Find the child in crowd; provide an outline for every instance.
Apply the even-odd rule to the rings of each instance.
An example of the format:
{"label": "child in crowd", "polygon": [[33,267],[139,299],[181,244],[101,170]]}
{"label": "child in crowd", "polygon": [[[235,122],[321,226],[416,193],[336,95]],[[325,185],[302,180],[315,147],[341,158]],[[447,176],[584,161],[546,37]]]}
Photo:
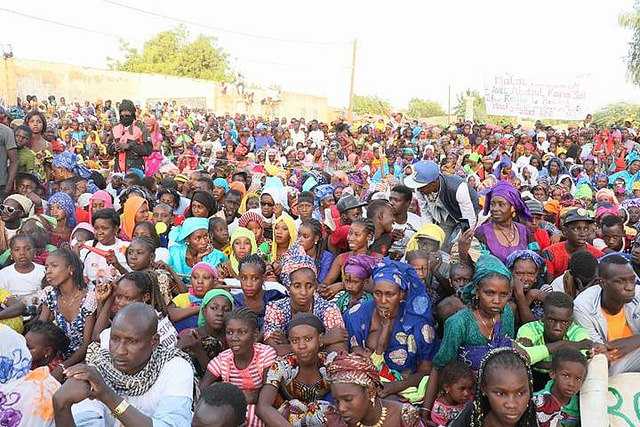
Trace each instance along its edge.
{"label": "child in crowd", "polygon": [[231,256],[230,236],[227,223],[224,218],[218,217],[214,217],[209,220],[209,234],[211,238],[211,243],[214,248],[220,250],[227,256]]}
{"label": "child in crowd", "polygon": [[220,352],[227,348],[225,339],[224,320],[225,315],[233,309],[233,298],[231,294],[225,290],[221,289],[212,289],[207,292],[203,298],[198,317],[198,323],[197,328],[183,330],[180,335],[178,341],[178,347],[191,355],[197,370],[199,376],[203,375],[210,360],[217,356]]}
{"label": "child in crowd", "polygon": [[580,425],[579,391],[587,374],[587,358],[579,351],[572,348],[561,348],[553,356],[550,375],[551,379],[541,391],[535,393],[533,399],[536,409],[539,427],[564,426],[575,426]]}
{"label": "child in crowd", "polygon": [[36,320],[30,324],[25,335],[26,343],[32,357],[31,368],[34,369],[43,366],[47,366],[54,377],[60,381],[63,381],[62,369],[56,370],[64,360],[63,355],[69,344],[69,340],[61,329],[52,322]]}
{"label": "child in crowd", "polygon": [[180,294],[174,298],[168,307],[169,317],[174,324],[178,332],[185,329],[197,327],[198,316],[203,298],[207,292],[215,286],[217,276],[215,270],[208,264],[203,262],[199,262],[192,267],[191,276],[191,283],[188,292]]}
{"label": "child in crowd", "polygon": [[264,425],[254,412],[260,390],[263,384],[265,374],[274,362],[276,358],[276,352],[272,347],[257,342],[259,332],[255,314],[245,307],[234,310],[227,315],[225,321],[226,338],[229,349],[222,352],[208,364],[207,371],[202,381],[202,387],[206,387],[214,381],[221,381],[238,386],[243,392],[247,400],[247,411],[246,422],[248,427]]}
{"label": "child in crowd", "polygon": [[475,380],[472,370],[464,363],[458,360],[454,360],[444,367],[438,377],[439,396],[434,403],[431,414],[431,421],[438,426],[446,426],[451,421],[457,417],[460,412],[464,409],[465,404],[473,398],[473,391]]}
{"label": "child in crowd", "polygon": [[14,263],[0,270],[0,288],[4,289],[20,299],[27,305],[32,304],[36,293],[41,289],[41,285],[45,272],[44,266],[33,263],[34,251],[34,242],[30,236],[23,234],[19,234],[11,238],[9,245],[11,253],[11,257]]}
{"label": "child in crowd", "polygon": [[366,283],[368,283],[371,277],[373,269],[377,263],[377,259],[373,257],[364,254],[354,255],[349,256],[344,265],[342,271],[342,280],[344,289],[337,294],[334,301],[342,313],[346,312],[353,306],[372,299],[372,294],[364,289]]}
{"label": "child in crowd", "polygon": [[173,208],[169,205],[165,203],[158,203],[153,209],[153,223],[160,239],[161,247],[167,248],[169,243],[169,234],[174,223],[174,217]]}
{"label": "child in crowd", "polygon": [[451,265],[450,270],[450,285],[453,289],[457,295],[459,295],[459,291],[467,284],[470,282],[473,276],[474,272],[472,267],[466,264],[461,264],[457,263]]}

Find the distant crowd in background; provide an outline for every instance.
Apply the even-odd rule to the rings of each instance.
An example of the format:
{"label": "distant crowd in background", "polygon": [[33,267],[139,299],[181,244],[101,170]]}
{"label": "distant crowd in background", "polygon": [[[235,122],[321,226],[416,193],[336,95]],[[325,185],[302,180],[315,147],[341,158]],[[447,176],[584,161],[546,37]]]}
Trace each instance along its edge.
{"label": "distant crowd in background", "polygon": [[267,117],[196,110],[171,100],[140,106],[129,100],[67,101],[64,97],[28,97],[0,111],[0,424],[10,426],[446,426],[580,426],[579,394],[592,356],[605,354],[611,375],[640,371],[640,138],[636,122],[598,128],[589,114],[582,122],[557,129],[538,121],[532,129],[459,120],[442,127],[397,115],[322,122],[312,118]]}

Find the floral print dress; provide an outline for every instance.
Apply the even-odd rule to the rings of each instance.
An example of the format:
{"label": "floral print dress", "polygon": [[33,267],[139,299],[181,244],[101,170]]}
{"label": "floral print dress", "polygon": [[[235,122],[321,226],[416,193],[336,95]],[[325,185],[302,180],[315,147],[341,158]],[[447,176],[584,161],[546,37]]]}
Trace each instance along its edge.
{"label": "floral print dress", "polygon": [[72,321],[68,321],[60,310],[58,303],[60,292],[55,288],[48,286],[45,290],[44,302],[52,313],[54,323],[62,329],[70,341],[69,346],[64,354],[65,359],[70,356],[82,345],[87,317],[95,313],[97,307],[97,303],[94,289],[88,289],[81,303],[80,309]]}

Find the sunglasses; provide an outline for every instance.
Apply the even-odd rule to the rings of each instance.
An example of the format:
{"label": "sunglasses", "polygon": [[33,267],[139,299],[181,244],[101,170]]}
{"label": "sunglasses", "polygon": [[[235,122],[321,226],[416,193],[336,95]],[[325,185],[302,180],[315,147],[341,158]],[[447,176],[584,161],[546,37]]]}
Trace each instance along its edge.
{"label": "sunglasses", "polygon": [[5,212],[10,215],[14,213],[17,209],[11,206],[8,206],[3,204],[1,205],[0,206],[0,212]]}
{"label": "sunglasses", "polygon": [[261,202],[261,206],[272,207],[276,204],[275,203],[267,202]]}

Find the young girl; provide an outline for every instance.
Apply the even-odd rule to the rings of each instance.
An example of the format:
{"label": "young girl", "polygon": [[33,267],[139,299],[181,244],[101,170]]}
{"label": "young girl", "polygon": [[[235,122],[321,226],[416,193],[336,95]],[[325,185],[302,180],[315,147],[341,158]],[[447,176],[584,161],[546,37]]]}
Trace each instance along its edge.
{"label": "young girl", "polygon": [[214,287],[217,277],[215,270],[208,264],[203,262],[199,262],[192,267],[191,276],[191,283],[188,292],[180,294],[174,298],[168,307],[168,311],[169,317],[174,324],[178,332],[190,328],[196,328],[198,317],[203,298],[208,291]]}
{"label": "young girl", "polygon": [[87,347],[90,343],[95,322],[96,302],[96,296],[93,289],[87,289],[82,272],[82,264],[76,254],[67,248],[62,248],[49,255],[46,262],[46,268],[45,281],[48,286],[44,290],[44,297],[43,306],[38,320],[47,321],[52,321],[63,330],[70,343],[64,354],[65,359],[64,366],[71,366],[84,360]]}
{"label": "young girl", "polygon": [[299,228],[299,236],[300,242],[306,254],[314,259],[318,270],[318,281],[322,282],[329,271],[335,257],[332,252],[326,250],[326,241],[322,235],[322,226],[318,220],[314,219],[309,219],[302,222]]}
{"label": "young girl", "polygon": [[234,295],[234,302],[236,307],[246,307],[256,315],[259,329],[262,330],[264,322],[265,308],[269,302],[278,300],[284,298],[285,294],[275,289],[264,289],[264,283],[267,266],[263,258],[257,254],[253,254],[245,257],[239,262],[239,279],[242,290],[242,292]]}
{"label": "young girl", "polygon": [[[63,355],[66,351],[69,344],[69,340],[61,329],[53,323],[36,320],[30,324],[27,332],[25,336],[27,346],[31,354],[32,359],[31,368],[35,369],[42,366],[48,366],[51,372],[62,372],[56,370],[63,361]],[[59,381],[64,379],[60,376]]]}
{"label": "young girl", "polygon": [[271,250],[271,262],[278,262],[282,256],[293,244],[296,240],[297,236],[297,231],[294,220],[287,214],[284,214],[276,219],[273,226],[273,242]]}
{"label": "young girl", "polygon": [[80,247],[79,254],[84,266],[84,275],[88,281],[95,282],[98,284],[111,282],[120,274],[125,272],[126,259],[125,254],[127,243],[117,238],[117,234],[120,223],[120,218],[114,209],[110,208],[106,208],[93,212],[93,225],[95,232],[95,240],[87,241]]}
{"label": "young girl", "polygon": [[50,243],[55,246],[59,247],[63,243],[69,242],[72,230],[76,224],[74,200],[67,194],[63,192],[59,192],[54,194],[49,198],[47,207],[48,209],[48,214],[57,220],[57,224],[51,232],[50,237]]}
{"label": "young girl", "polygon": [[95,239],[95,231],[93,227],[90,223],[85,222],[81,222],[76,225],[71,234],[70,246],[73,247],[80,245],[88,241],[91,241]]}
{"label": "young girl", "polygon": [[155,309],[158,316],[158,326],[157,330],[161,341],[174,345],[177,341],[177,333],[167,316],[167,311],[162,297],[159,293],[157,284],[152,275],[144,272],[134,271],[123,275],[113,285],[107,284],[97,291],[97,298],[99,306],[99,312],[93,337],[94,341],[99,341],[103,349],[109,349],[110,329],[109,324],[118,311],[131,303],[140,302],[151,305]]}
{"label": "young girl", "polygon": [[265,425],[255,413],[255,408],[261,388],[264,382],[265,373],[271,366],[276,358],[276,352],[272,347],[257,342],[258,334],[257,320],[255,314],[246,308],[238,308],[227,314],[225,321],[225,336],[229,348],[211,360],[207,367],[207,372],[201,383],[201,389],[205,388],[214,381],[222,381],[238,386],[245,395],[247,403],[246,427],[259,427]]}
{"label": "young girl", "polygon": [[335,303],[343,314],[355,305],[372,299],[372,294],[365,290],[365,286],[369,281],[371,277],[373,269],[377,263],[377,259],[373,257],[363,254],[352,255],[347,258],[342,271],[342,283],[345,288],[336,295]]}
{"label": "young girl", "polygon": [[194,360],[197,372],[200,377],[204,374],[209,361],[214,358],[222,351],[227,348],[225,339],[224,322],[225,315],[233,309],[233,298],[231,294],[225,290],[221,289],[212,289],[206,293],[203,299],[198,317],[198,327],[193,329],[184,330],[180,335],[178,341],[178,347],[183,350],[188,352]]}
{"label": "young girl", "polygon": [[459,413],[463,410],[466,403],[473,398],[474,377],[473,373],[469,367],[459,360],[455,360],[447,365],[442,371],[438,379],[439,396],[434,403],[431,414],[431,421],[438,426],[445,426],[457,417]]}
{"label": "young girl", "polygon": [[165,264],[169,258],[169,252],[167,248],[161,247],[160,242],[160,238],[153,223],[148,221],[144,221],[137,224],[134,228],[133,234],[133,238],[140,237],[146,237],[151,239],[154,241],[156,249],[154,255],[154,261],[161,261]]}
{"label": "young girl", "polygon": [[231,252],[231,248],[229,240],[229,235],[228,226],[224,218],[218,217],[214,217],[209,219],[209,234],[211,238],[211,243],[214,248],[222,252],[227,256],[230,256]]}
{"label": "young girl", "polygon": [[262,216],[254,211],[248,211],[242,215],[238,221],[239,227],[243,227],[251,230],[254,234],[258,248],[257,252],[267,261],[270,259],[271,249],[271,241],[265,239],[264,234],[265,223]]}
{"label": "young girl", "polygon": [[229,256],[229,261],[223,263],[218,266],[217,270],[220,280],[227,278],[237,278],[239,271],[238,269],[240,260],[251,254],[256,253],[257,247],[254,235],[250,230],[242,227],[237,227],[233,233],[230,241],[231,249],[231,253]]}
{"label": "young girl", "polygon": [[34,243],[30,236],[22,234],[18,234],[9,240],[9,246],[14,264],[0,270],[0,288],[5,289],[15,296],[22,299],[25,304],[29,305],[37,292],[41,289],[42,280],[45,274],[45,268],[33,262],[34,248]]}
{"label": "young girl", "polygon": [[143,236],[139,237],[135,237],[127,249],[126,256],[127,264],[132,271],[139,271],[154,274],[161,295],[164,301],[165,305],[169,305],[173,298],[179,294],[187,291],[187,289],[178,275],[174,272],[165,264],[161,262],[154,262],[154,254],[157,248],[156,246],[157,242],[150,237]]}
{"label": "young girl", "polygon": [[[478,375],[474,401],[469,403],[455,420],[448,425],[452,427],[517,427],[533,427],[538,426],[535,406],[532,399],[533,391],[531,371],[526,358],[514,349],[502,347],[490,351],[482,361]],[[509,402],[508,406],[505,402]]]}

